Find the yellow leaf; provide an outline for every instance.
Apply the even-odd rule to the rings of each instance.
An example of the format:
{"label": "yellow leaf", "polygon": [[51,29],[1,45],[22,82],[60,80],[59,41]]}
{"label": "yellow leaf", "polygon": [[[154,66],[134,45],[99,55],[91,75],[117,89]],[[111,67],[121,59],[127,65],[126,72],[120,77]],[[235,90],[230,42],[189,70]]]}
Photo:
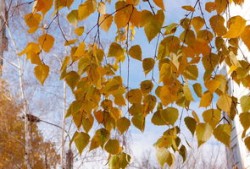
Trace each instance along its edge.
{"label": "yellow leaf", "polygon": [[68,12],[67,19],[68,21],[75,26],[77,25],[78,21],[78,10],[72,10],[69,14]]}
{"label": "yellow leaf", "polygon": [[196,123],[197,123],[195,119],[191,117],[188,116],[187,118],[186,116],[184,120],[187,127],[192,134],[193,136],[196,129]]}
{"label": "yellow leaf", "polygon": [[209,139],[212,135],[213,130],[211,126],[209,124],[203,123],[199,123],[196,127],[196,135],[198,142],[198,146],[200,146],[204,143],[209,140]]}
{"label": "yellow leaf", "polygon": [[82,117],[82,126],[84,130],[84,131],[89,132],[89,131],[92,127],[94,122],[94,119],[92,115],[91,114],[89,115],[84,116],[86,117]]}
{"label": "yellow leaf", "polygon": [[73,0],[55,0],[55,7],[56,11],[64,7],[66,7],[70,8],[71,4],[72,6]]}
{"label": "yellow leaf", "polygon": [[155,4],[163,10],[165,10],[165,8],[163,0],[153,0]]}
{"label": "yellow leaf", "polygon": [[233,1],[235,4],[242,5],[244,2],[244,0],[233,0]]}
{"label": "yellow leaf", "polygon": [[133,58],[138,60],[141,61],[142,57],[142,51],[140,45],[136,45],[132,46],[129,50],[129,55]]}
{"label": "yellow leaf", "polygon": [[31,54],[33,55],[34,54],[39,54],[41,50],[39,44],[33,42],[30,42],[30,44],[29,42],[25,48],[24,50],[17,54],[20,56],[26,54],[28,58],[30,53]]}
{"label": "yellow leaf", "polygon": [[139,4],[140,0],[127,0],[125,1],[129,4],[131,4],[135,6]]}
{"label": "yellow leaf", "polygon": [[165,16],[162,10],[159,10],[156,15],[150,14],[153,15],[149,17],[148,20],[144,26],[144,31],[149,42],[154,38],[155,38],[158,33],[160,33],[162,25],[163,25],[164,20]]}
{"label": "yellow leaf", "polygon": [[168,166],[172,166],[172,165],[174,162],[174,155],[171,153],[165,148],[156,148],[156,154],[157,160],[161,166],[162,168],[166,162],[168,165]]}
{"label": "yellow leaf", "polygon": [[195,92],[198,97],[202,97],[202,89],[201,84],[197,83],[195,83],[194,85],[193,83],[193,88]]}
{"label": "yellow leaf", "polygon": [[201,122],[200,121],[198,116],[196,112],[194,111],[192,111],[192,115],[197,123]]}
{"label": "yellow leaf", "polygon": [[142,99],[142,93],[140,89],[131,89],[131,90],[127,92],[126,97],[127,99],[131,104],[136,103],[141,103]]}
{"label": "yellow leaf", "polygon": [[153,58],[145,58],[144,60],[143,58],[142,64],[145,75],[149,73],[154,67],[155,61]]}
{"label": "yellow leaf", "polygon": [[99,2],[98,5],[97,9],[99,13],[103,15],[106,14],[106,6],[104,2]]}
{"label": "yellow leaf", "polygon": [[177,29],[178,25],[177,23],[172,23],[172,24],[165,26],[164,27],[165,31],[164,35],[172,34],[175,33],[176,29]]}
{"label": "yellow leaf", "polygon": [[120,153],[122,149],[121,148],[118,140],[114,139],[112,139],[108,140],[108,141],[105,145],[105,149],[108,153],[112,154],[116,154]]}
{"label": "yellow leaf", "polygon": [[229,95],[225,94],[222,94],[219,98],[217,102],[217,106],[222,110],[230,115],[231,107],[232,103],[232,99]]}
{"label": "yellow leaf", "polygon": [[250,109],[250,96],[248,95],[244,95],[246,96],[242,96],[240,99],[240,104],[243,112],[248,112]]}
{"label": "yellow leaf", "polygon": [[103,128],[96,130],[95,134],[92,139],[91,141],[90,150],[90,151],[100,146],[103,147],[106,142],[107,142],[110,137],[110,135],[109,131]]}
{"label": "yellow leaf", "polygon": [[89,135],[83,132],[77,132],[75,138],[74,137],[74,142],[80,154],[81,154],[85,147],[88,145],[90,137]]}
{"label": "yellow leaf", "polygon": [[130,110],[128,110],[131,115],[138,115],[143,114],[143,105],[140,103],[136,103],[132,104],[132,106],[128,109]]}
{"label": "yellow leaf", "polygon": [[103,16],[102,14],[99,20],[99,24],[102,29],[107,32],[109,31],[107,30],[109,30],[111,25],[112,25],[113,20],[113,16],[109,14],[104,14]]}
{"label": "yellow leaf", "polygon": [[165,121],[162,119],[160,111],[162,110],[159,110],[155,112],[152,117],[151,122],[155,125],[166,125]]}
{"label": "yellow leaf", "polygon": [[128,5],[126,2],[122,1],[117,1],[115,5],[115,9],[117,10],[116,14],[115,12],[114,21],[118,29],[121,28],[125,27],[129,22],[130,17],[132,12],[132,5]]}
{"label": "yellow leaf", "polygon": [[221,124],[219,125],[215,128],[213,133],[215,138],[221,142],[228,147],[230,147],[231,130],[231,125],[229,124]]}
{"label": "yellow leaf", "polygon": [[208,90],[212,93],[216,91],[219,87],[221,83],[218,79],[210,79],[212,80],[208,79],[210,80],[205,81],[205,85]]}
{"label": "yellow leaf", "polygon": [[195,10],[195,8],[191,6],[182,6],[182,8],[188,11],[194,12]]}
{"label": "yellow leaf", "polygon": [[205,122],[209,124],[211,124],[209,125],[213,128],[215,128],[220,121],[221,119],[221,111],[220,111],[217,109],[207,109],[209,110],[205,110],[202,115]]}
{"label": "yellow leaf", "polygon": [[137,114],[139,115],[135,115],[132,117],[132,121],[133,125],[141,131],[143,132],[145,128],[145,117],[141,114]]}
{"label": "yellow leaf", "polygon": [[244,142],[249,152],[250,150],[250,135],[248,138],[247,136],[244,140]]}
{"label": "yellow leaf", "polygon": [[250,50],[250,37],[249,39],[250,35],[250,25],[248,25],[248,27],[247,25],[241,35],[241,38],[245,45],[247,46],[248,50]]}
{"label": "yellow leaf", "polygon": [[223,19],[225,18],[220,15],[215,15],[211,17],[210,20],[210,24],[213,30],[218,36],[222,36],[222,35],[226,34],[227,31],[224,25],[225,20]]}
{"label": "yellow leaf", "polygon": [[79,74],[78,73],[74,71],[71,71],[67,73],[64,78],[65,78],[66,83],[69,85],[72,90],[74,90],[74,89],[78,82],[80,78]]}
{"label": "yellow leaf", "polygon": [[198,69],[196,65],[190,65],[188,66],[187,66],[183,73],[184,77],[191,80],[196,80],[198,76]]}
{"label": "yellow leaf", "polygon": [[191,21],[191,25],[192,24],[196,32],[197,32],[204,26],[205,22],[203,18],[199,16],[196,16],[198,17],[194,17]]}
{"label": "yellow leaf", "polygon": [[133,25],[137,27],[140,27],[141,25],[142,16],[142,12],[137,10],[138,9],[134,8],[133,13],[132,13],[130,21],[132,24]]}
{"label": "yellow leaf", "polygon": [[144,80],[146,81],[142,81],[140,85],[140,88],[143,94],[147,94],[150,93],[153,88],[153,84],[151,80]]}
{"label": "yellow leaf", "polygon": [[45,16],[46,12],[48,12],[50,10],[53,4],[53,0],[38,0],[34,2],[34,9],[37,11],[41,11]]}
{"label": "yellow leaf", "polygon": [[179,114],[177,109],[173,107],[169,107],[161,111],[160,112],[162,118],[166,123],[167,125],[172,124],[170,125],[174,125],[174,124],[178,118]]}
{"label": "yellow leaf", "polygon": [[38,38],[38,41],[41,47],[45,52],[49,52],[53,46],[54,44],[54,37],[48,34],[45,34],[41,36]]}
{"label": "yellow leaf", "polygon": [[210,13],[215,10],[216,10],[216,4],[213,2],[207,2],[205,5],[206,12],[207,11]]}
{"label": "yellow leaf", "polygon": [[74,30],[75,34],[79,36],[81,36],[82,35],[84,31],[84,27],[82,26],[83,27],[79,27]]}
{"label": "yellow leaf", "polygon": [[124,52],[123,48],[118,44],[119,43],[113,42],[110,46],[108,54],[108,57],[114,57],[118,59],[116,60],[120,60],[123,61],[125,56],[124,57]]}
{"label": "yellow leaf", "polygon": [[24,17],[25,22],[29,28],[28,32],[31,33],[33,33],[37,30],[42,19],[42,16],[38,13],[28,13],[30,14],[26,14]]}
{"label": "yellow leaf", "polygon": [[156,98],[155,96],[149,94],[145,96],[143,102],[144,110],[144,114],[147,114],[154,110],[154,108],[156,104],[157,99]]}
{"label": "yellow leaf", "polygon": [[188,85],[189,84],[184,84],[183,89],[184,95],[186,99],[186,100],[191,101],[193,100],[193,97],[190,89]]}
{"label": "yellow leaf", "polygon": [[214,36],[213,35],[210,31],[206,30],[201,30],[197,32],[197,39],[200,39],[206,41],[208,43],[212,41]]}
{"label": "yellow leaf", "polygon": [[244,30],[246,26],[246,20],[240,16],[234,16],[229,19],[227,24],[228,24],[229,29],[227,33],[222,37],[226,38],[237,38],[241,35]]}
{"label": "yellow leaf", "polygon": [[219,14],[223,13],[226,9],[228,5],[228,0],[215,0],[215,7],[218,14]]}
{"label": "yellow leaf", "polygon": [[211,103],[213,96],[210,92],[206,91],[202,96],[200,101],[200,105],[198,106],[203,107],[208,107]]}
{"label": "yellow leaf", "polygon": [[83,20],[90,16],[91,14],[95,12],[97,4],[96,5],[96,0],[86,0],[85,2],[80,5],[79,4],[78,11],[78,18],[79,20]]}
{"label": "yellow leaf", "polygon": [[250,126],[250,122],[249,124],[250,118],[250,113],[248,112],[244,112],[240,114],[239,117],[241,123],[244,129],[244,130],[248,130]]}
{"label": "yellow leaf", "polygon": [[73,55],[73,58],[71,59],[76,60],[81,57],[85,54],[85,43],[83,42],[81,42],[77,48]]}
{"label": "yellow leaf", "polygon": [[34,68],[34,72],[36,77],[42,85],[43,83],[44,85],[44,82],[47,78],[49,74],[49,67],[47,65],[43,64],[39,65],[38,65]]}
{"label": "yellow leaf", "polygon": [[130,125],[130,123],[129,119],[125,118],[127,117],[124,117],[120,118],[117,122],[117,128],[120,132],[122,134],[126,131],[127,131]]}

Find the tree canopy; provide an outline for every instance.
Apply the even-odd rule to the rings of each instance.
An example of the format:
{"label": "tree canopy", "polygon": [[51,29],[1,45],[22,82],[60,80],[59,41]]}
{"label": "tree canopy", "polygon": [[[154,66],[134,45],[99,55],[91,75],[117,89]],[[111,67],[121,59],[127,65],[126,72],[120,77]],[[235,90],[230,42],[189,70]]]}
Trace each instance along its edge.
{"label": "tree canopy", "polygon": [[[230,89],[230,83],[234,82],[249,89],[250,85],[249,60],[241,51],[241,41],[250,51],[250,26],[245,18],[239,15],[232,16],[228,15],[230,4],[242,5],[245,0],[217,0],[206,2],[198,0],[181,8],[187,12],[180,20],[170,24],[166,22],[167,13],[165,9],[167,5],[163,0],[121,0],[117,1],[107,0],[86,0],[82,1],[66,0],[37,0],[32,3],[32,10],[23,17],[29,33],[38,35],[38,39],[27,43],[26,47],[18,55],[25,55],[30,62],[35,65],[34,74],[40,83],[44,85],[52,67],[41,55],[45,54],[47,58],[53,48],[64,48],[70,51],[64,58],[61,67],[60,78],[66,82],[74,95],[74,100],[69,107],[65,117],[71,117],[77,129],[72,139],[80,153],[89,145],[89,151],[100,147],[110,154],[109,159],[110,168],[125,168],[130,160],[130,156],[124,149],[120,138],[133,126],[144,132],[146,117],[152,112],[151,123],[157,126],[166,126],[166,130],[156,142],[157,158],[161,165],[172,165],[174,160],[174,154],[179,153],[185,162],[186,156],[186,147],[188,143],[181,137],[182,127],[177,121],[184,121],[185,125],[197,139],[199,146],[208,141],[212,135],[226,146],[230,146],[231,124],[229,120],[233,120],[236,113],[240,113],[240,120],[244,128],[243,139],[250,150],[250,137],[244,135],[250,126],[249,120],[250,116],[250,96],[246,95],[240,98],[235,97]],[[131,87],[130,75],[138,72],[130,69],[132,62],[141,67],[145,77],[144,81],[138,82],[138,87]],[[142,38],[135,33],[142,31],[149,44],[154,45],[154,55],[150,57],[143,54],[146,49],[140,43],[134,44],[135,38]],[[75,38],[69,39],[65,34],[59,20],[61,13],[66,13],[67,22],[62,23],[68,27],[72,27]],[[51,26],[57,20],[57,28],[66,42],[57,42],[57,35],[53,35]],[[204,108],[202,114],[191,109],[189,105],[199,101],[199,107]],[[88,133],[94,124],[99,124],[93,135]],[[122,75],[122,66],[126,67],[126,77]],[[239,103],[241,108],[240,112],[235,108]],[[219,71],[224,65],[226,72]],[[110,42],[104,40],[108,38]]]}

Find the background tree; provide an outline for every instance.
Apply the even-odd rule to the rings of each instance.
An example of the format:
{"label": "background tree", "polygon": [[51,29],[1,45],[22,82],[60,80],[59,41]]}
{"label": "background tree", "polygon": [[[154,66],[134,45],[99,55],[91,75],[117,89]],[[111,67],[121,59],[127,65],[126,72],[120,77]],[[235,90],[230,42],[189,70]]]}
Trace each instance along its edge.
{"label": "background tree", "polygon": [[[15,169],[22,168],[26,168],[24,161],[25,146],[24,135],[24,121],[21,116],[20,111],[22,104],[16,102],[9,92],[6,88],[6,84],[0,79],[0,120],[1,118],[0,127],[0,131],[1,135],[0,140],[0,148],[1,146],[0,155],[0,168],[11,168]],[[60,157],[56,151],[54,144],[48,141],[45,141],[42,135],[38,129],[36,123],[30,123],[30,131],[31,141],[30,139],[31,147],[31,154],[30,152],[29,157],[31,164],[32,168],[56,168],[60,160]]]}

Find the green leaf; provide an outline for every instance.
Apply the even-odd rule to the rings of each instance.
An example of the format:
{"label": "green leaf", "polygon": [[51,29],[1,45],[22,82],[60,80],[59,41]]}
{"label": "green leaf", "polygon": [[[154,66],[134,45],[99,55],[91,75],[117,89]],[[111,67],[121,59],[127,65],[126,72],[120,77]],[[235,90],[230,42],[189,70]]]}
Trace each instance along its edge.
{"label": "green leaf", "polygon": [[129,54],[131,57],[140,61],[142,60],[142,51],[140,45],[136,45],[132,46],[129,50]]}
{"label": "green leaf", "polygon": [[162,119],[169,125],[169,124],[174,125],[174,124],[178,118],[179,115],[178,110],[178,109],[171,107],[169,107],[165,109],[160,112],[161,114]]}
{"label": "green leaf", "polygon": [[229,124],[221,124],[219,125],[215,128],[213,133],[216,139],[224,144],[228,147],[230,147],[231,130],[231,125]]}
{"label": "green leaf", "polygon": [[105,149],[108,153],[113,154],[117,154],[121,152],[121,148],[118,140],[114,139],[110,139],[105,145]]}
{"label": "green leaf", "polygon": [[246,112],[250,110],[250,96],[246,95],[247,96],[242,96],[240,100],[240,104],[243,112]]}
{"label": "green leaf", "polygon": [[74,71],[72,71],[68,72],[65,76],[65,80],[66,82],[73,91],[76,86],[80,78],[80,77],[78,73]]}
{"label": "green leaf", "polygon": [[85,147],[88,145],[90,137],[89,135],[83,132],[76,132],[76,136],[74,138],[74,142],[80,154],[81,154]]}
{"label": "green leaf", "polygon": [[34,68],[34,73],[36,77],[42,85],[43,85],[49,74],[49,70],[50,70],[49,66],[45,65],[46,64],[42,64],[37,66]]}
{"label": "green leaf", "polygon": [[130,125],[130,123],[129,119],[125,118],[127,117],[124,117],[120,118],[117,122],[117,127],[121,134],[122,134],[126,131],[127,131]]}
{"label": "green leaf", "polygon": [[199,123],[196,127],[196,134],[198,142],[198,146],[200,146],[204,143],[209,140],[209,139],[212,135],[213,130],[211,126],[209,124],[203,123]]}
{"label": "green leaf", "polygon": [[187,127],[192,134],[193,136],[196,129],[196,125],[197,123],[195,119],[191,117],[188,116],[187,118],[186,116],[184,120]]}
{"label": "green leaf", "polygon": [[149,73],[154,67],[155,61],[153,58],[147,58],[143,59],[143,60],[142,64],[145,75]]}

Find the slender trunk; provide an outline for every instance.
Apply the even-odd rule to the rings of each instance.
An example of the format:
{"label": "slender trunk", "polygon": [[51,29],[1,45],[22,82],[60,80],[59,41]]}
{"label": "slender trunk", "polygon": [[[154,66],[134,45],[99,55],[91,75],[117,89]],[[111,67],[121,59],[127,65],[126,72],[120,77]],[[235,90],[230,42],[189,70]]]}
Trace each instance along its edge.
{"label": "slender trunk", "polygon": [[30,144],[30,137],[29,126],[29,122],[27,116],[27,103],[24,95],[23,80],[23,71],[21,63],[20,58],[18,58],[19,70],[18,69],[19,79],[19,84],[21,96],[21,98],[23,102],[23,106],[22,113],[24,117],[24,129],[25,145],[25,150],[24,159],[25,165],[27,168],[28,169],[32,169],[29,157],[30,155],[30,149],[31,151]]}
{"label": "slender trunk", "polygon": [[2,74],[3,58],[4,51],[7,49],[7,41],[5,27],[6,29],[7,19],[7,15],[8,17],[6,10],[5,0],[0,0],[0,77]]}
{"label": "slender trunk", "polygon": [[63,103],[63,107],[62,120],[62,127],[61,140],[62,144],[61,155],[61,163],[62,169],[66,168],[65,167],[64,158],[65,160],[64,156],[65,158],[65,122],[66,106],[66,84],[67,83],[63,82],[63,88],[64,92],[63,90],[64,94],[63,99],[64,99]]}
{"label": "slender trunk", "polygon": [[66,154],[66,169],[73,169],[73,153],[71,149],[70,148]]}
{"label": "slender trunk", "polygon": [[[27,111],[27,104],[24,93],[23,80],[23,67],[22,67],[20,58],[18,56],[18,64],[16,67],[18,68],[19,86],[20,91],[21,99],[23,102],[22,115],[23,113],[24,119],[24,135],[25,141],[24,148],[25,146],[24,162],[27,169],[32,169],[31,164],[31,162],[29,158],[31,150],[30,145],[31,147],[30,140],[29,123],[27,117],[28,112]],[[0,0],[0,19],[1,27],[0,29],[2,29],[0,35],[1,36],[0,39],[1,40],[0,47],[0,56],[1,54],[0,60],[1,58],[0,64],[2,64],[3,60],[3,51],[7,49],[7,45],[8,43],[5,33],[6,35],[6,30],[8,30],[9,36],[12,41],[16,51],[17,53],[17,49],[16,44],[8,27],[7,22],[8,15],[6,11],[5,2],[5,0]],[[0,65],[0,69],[2,66],[3,65]],[[0,70],[0,74],[2,71],[3,70]]]}

